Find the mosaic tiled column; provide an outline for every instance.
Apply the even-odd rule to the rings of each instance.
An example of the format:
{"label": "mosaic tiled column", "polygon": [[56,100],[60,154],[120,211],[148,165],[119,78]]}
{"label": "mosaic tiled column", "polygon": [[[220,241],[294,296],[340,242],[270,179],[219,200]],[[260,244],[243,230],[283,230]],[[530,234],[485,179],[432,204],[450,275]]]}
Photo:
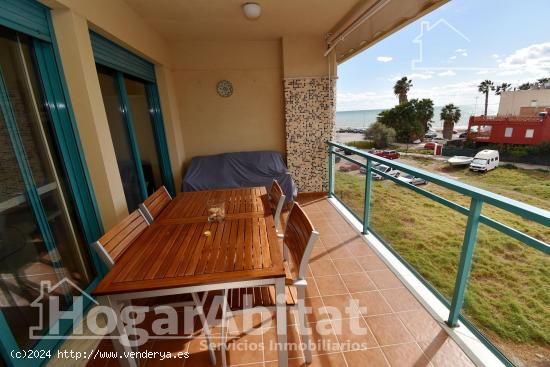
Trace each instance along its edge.
{"label": "mosaic tiled column", "polygon": [[284,86],[286,130],[287,163],[290,172],[297,185],[300,192],[328,192],[328,154],[325,142],[333,138],[334,132],[335,110],[335,78],[318,77],[316,78],[300,78],[284,79]]}

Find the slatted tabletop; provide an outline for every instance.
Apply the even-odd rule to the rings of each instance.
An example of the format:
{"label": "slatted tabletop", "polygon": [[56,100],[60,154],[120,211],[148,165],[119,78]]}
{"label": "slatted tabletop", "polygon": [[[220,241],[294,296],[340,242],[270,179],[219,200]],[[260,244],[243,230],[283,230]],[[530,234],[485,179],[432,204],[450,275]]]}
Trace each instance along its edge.
{"label": "slatted tabletop", "polygon": [[[206,284],[281,277],[285,275],[282,256],[279,249],[273,220],[268,205],[266,190],[262,188],[252,188],[180,193],[153,223],[120,258],[94,291],[94,295],[103,295],[161,289]],[[206,202],[210,199],[225,201],[226,217],[222,223],[208,223]]]}

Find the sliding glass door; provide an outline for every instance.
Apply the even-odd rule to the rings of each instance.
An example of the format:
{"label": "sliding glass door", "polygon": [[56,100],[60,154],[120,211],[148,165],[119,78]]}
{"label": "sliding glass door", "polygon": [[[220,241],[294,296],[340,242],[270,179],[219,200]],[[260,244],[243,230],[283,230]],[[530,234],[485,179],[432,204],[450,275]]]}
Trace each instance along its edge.
{"label": "sliding glass door", "polygon": [[168,185],[162,172],[163,168],[159,155],[159,144],[158,133],[155,129],[154,109],[149,97],[148,90],[150,83],[114,70],[102,65],[97,65],[98,76],[99,80],[118,166],[129,211],[137,209],[138,205],[157,189],[163,185],[170,187],[172,179],[169,172]]}
{"label": "sliding glass door", "polygon": [[[41,75],[39,63],[44,67],[52,66],[51,54],[44,54],[52,50],[50,45],[21,33],[0,26],[0,300],[2,321],[7,324],[8,330],[2,329],[2,343],[11,339],[18,348],[28,350],[40,342],[40,338],[31,338],[29,328],[43,325],[38,334],[46,334],[54,320],[48,320],[50,297],[42,299],[43,310],[31,304],[40,297],[44,282],[48,281],[53,286],[66,280],[82,289],[88,288],[97,276],[86,241],[81,218],[77,213],[75,196],[71,193],[70,184],[59,141],[59,132],[54,130],[53,113],[61,113],[49,103],[54,101],[45,95],[45,88],[52,88],[60,80],[47,79],[56,74]],[[67,310],[70,306],[74,295],[78,295],[77,288],[67,286],[64,282],[54,290],[60,301],[60,310]],[[59,124],[61,116],[55,115]],[[45,79],[52,83],[45,86]]]}

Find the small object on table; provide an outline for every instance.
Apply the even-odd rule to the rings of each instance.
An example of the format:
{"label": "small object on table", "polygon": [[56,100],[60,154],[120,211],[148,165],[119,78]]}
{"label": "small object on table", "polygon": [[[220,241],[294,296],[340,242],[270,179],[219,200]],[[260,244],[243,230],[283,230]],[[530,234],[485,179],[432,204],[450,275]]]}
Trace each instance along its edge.
{"label": "small object on table", "polygon": [[225,218],[225,202],[220,200],[213,200],[211,199],[206,202],[208,203],[207,204],[208,222],[212,223],[213,222],[222,222]]}
{"label": "small object on table", "polygon": [[207,230],[203,232],[203,235],[207,237],[210,237],[211,235],[211,231]]}

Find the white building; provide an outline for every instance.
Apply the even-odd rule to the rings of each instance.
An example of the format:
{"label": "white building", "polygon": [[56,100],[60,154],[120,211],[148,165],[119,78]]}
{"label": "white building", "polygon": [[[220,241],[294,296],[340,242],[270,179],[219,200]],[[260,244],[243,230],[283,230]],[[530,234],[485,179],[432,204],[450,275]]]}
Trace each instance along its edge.
{"label": "white building", "polygon": [[498,113],[499,116],[508,116],[533,115],[550,107],[550,89],[533,89],[527,90],[506,91],[501,95]]}

